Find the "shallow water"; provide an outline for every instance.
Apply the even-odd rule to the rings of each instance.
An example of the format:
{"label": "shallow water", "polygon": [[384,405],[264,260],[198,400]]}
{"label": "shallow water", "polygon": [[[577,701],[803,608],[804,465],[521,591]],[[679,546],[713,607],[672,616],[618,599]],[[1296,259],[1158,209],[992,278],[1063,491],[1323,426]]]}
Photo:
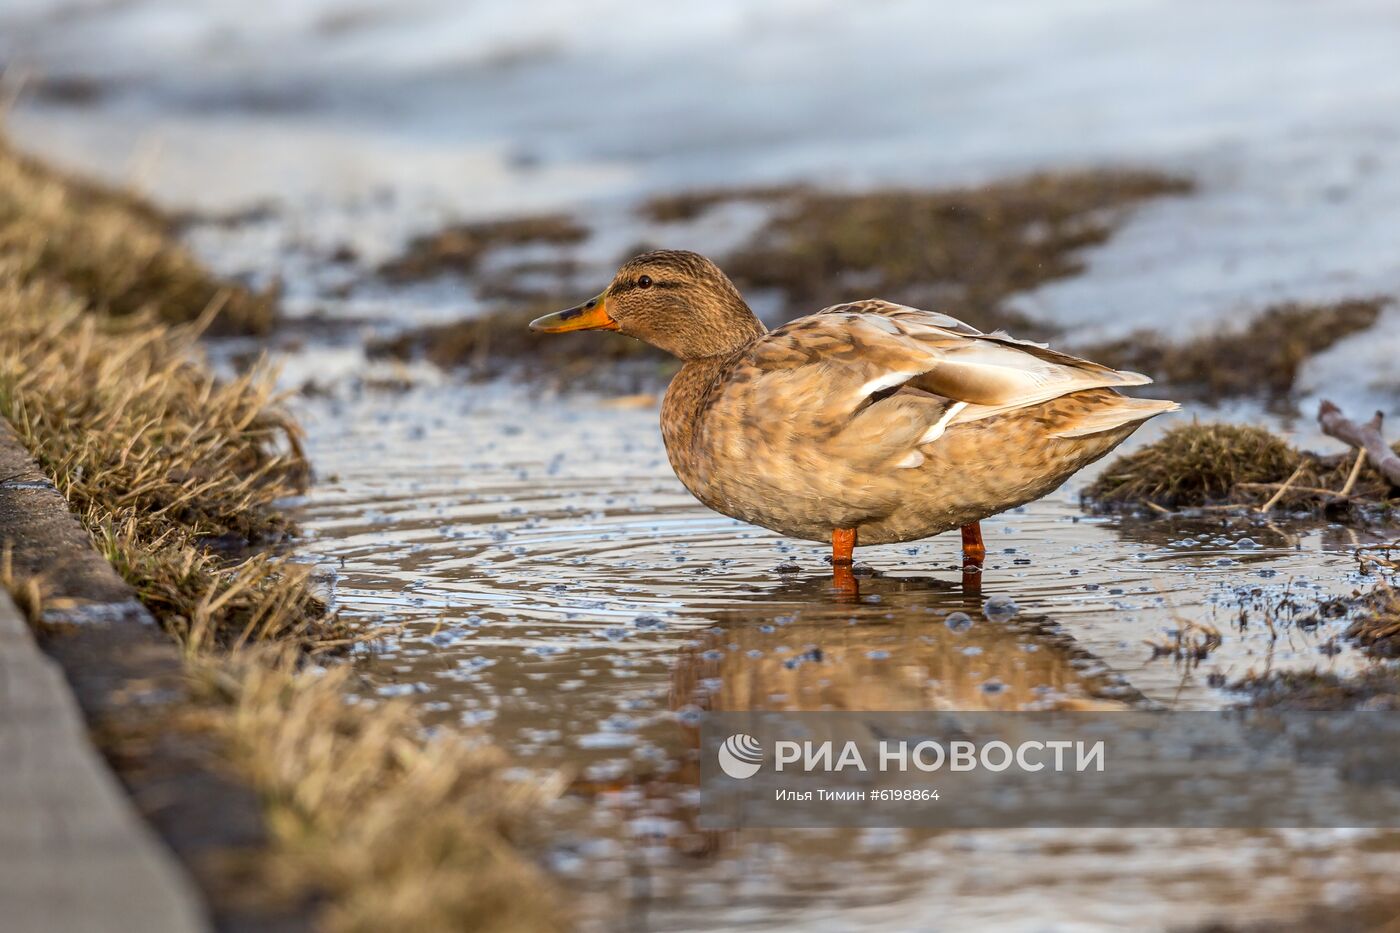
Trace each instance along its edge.
{"label": "shallow water", "polygon": [[[322,479],[296,513],[310,537],[301,550],[333,580],[336,606],[351,619],[402,627],[363,659],[367,695],[412,695],[433,721],[482,726],[529,767],[561,771],[572,787],[559,809],[555,867],[577,882],[586,913],[605,928],[623,912],[644,929],[901,927],[934,904],[944,927],[1042,928],[1024,917],[1093,926],[1275,916],[1354,884],[1373,894],[1399,889],[1377,871],[1354,875],[1365,849],[1394,842],[1380,833],[1072,832],[748,832],[716,839],[693,826],[692,717],[702,709],[1021,709],[1113,707],[1217,708],[1236,699],[1220,686],[1251,672],[1288,668],[1351,670],[1365,662],[1354,649],[1333,643],[1343,621],[1300,627],[1285,610],[1266,622],[1261,608],[1290,593],[1304,602],[1362,585],[1349,550],[1356,533],[1316,523],[1212,518],[1126,521],[1085,516],[1070,490],[985,523],[990,558],[980,593],[963,590],[955,536],[858,552],[879,575],[858,577],[858,596],[834,589],[823,547],[784,539],[711,513],[693,501],[669,471],[651,405],[624,406],[584,396],[540,397],[524,387],[490,386],[466,394],[451,385],[399,393],[353,392],[299,403]],[[1200,661],[1154,657],[1148,639],[1166,643],[1187,623],[1219,630],[1222,645]],[[1287,899],[1256,875],[1261,864],[1292,866]],[[1014,600],[1014,619],[987,619],[982,603],[995,595]]]}

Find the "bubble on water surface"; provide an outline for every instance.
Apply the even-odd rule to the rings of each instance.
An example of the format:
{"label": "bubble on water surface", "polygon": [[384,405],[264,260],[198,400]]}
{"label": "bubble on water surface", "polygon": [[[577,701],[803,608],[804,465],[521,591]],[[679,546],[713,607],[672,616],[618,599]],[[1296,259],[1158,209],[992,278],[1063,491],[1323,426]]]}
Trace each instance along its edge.
{"label": "bubble on water surface", "polygon": [[973,621],[971,617],[965,612],[957,611],[949,614],[944,621],[945,626],[951,631],[958,633],[964,632],[971,628]]}
{"label": "bubble on water surface", "polygon": [[688,705],[680,708],[675,711],[674,716],[676,720],[684,725],[691,726],[698,726],[703,719],[704,713],[699,707],[692,705]]}
{"label": "bubble on water surface", "polygon": [[986,618],[995,622],[1004,622],[1014,617],[1018,613],[1018,608],[1014,600],[1009,595],[999,594],[991,597],[983,603],[983,613]]}

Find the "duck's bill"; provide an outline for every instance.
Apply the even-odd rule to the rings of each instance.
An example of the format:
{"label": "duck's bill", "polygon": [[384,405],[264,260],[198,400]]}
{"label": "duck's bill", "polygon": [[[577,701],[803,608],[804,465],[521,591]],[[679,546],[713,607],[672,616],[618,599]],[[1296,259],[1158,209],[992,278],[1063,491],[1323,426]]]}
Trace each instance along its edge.
{"label": "duck's bill", "polygon": [[544,333],[560,333],[573,331],[601,329],[618,331],[619,326],[607,312],[604,299],[600,296],[582,305],[543,316],[531,322],[529,326],[531,330]]}

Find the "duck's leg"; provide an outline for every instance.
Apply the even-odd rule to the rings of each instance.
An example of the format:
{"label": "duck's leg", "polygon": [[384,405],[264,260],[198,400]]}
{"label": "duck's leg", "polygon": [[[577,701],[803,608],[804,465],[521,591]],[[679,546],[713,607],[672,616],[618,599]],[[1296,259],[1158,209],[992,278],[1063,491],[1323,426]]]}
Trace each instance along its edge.
{"label": "duck's leg", "polygon": [[980,570],[985,560],[985,546],[980,527],[980,522],[975,522],[961,527],[963,558],[963,567],[975,566]]}
{"label": "duck's leg", "polygon": [[976,522],[961,527],[962,538],[963,558],[962,576],[964,593],[980,594],[983,564],[985,559],[985,545],[981,534],[980,523]]}
{"label": "duck's leg", "polygon": [[853,562],[853,550],[856,544],[857,533],[855,529],[835,529],[832,533],[832,562],[834,566],[850,566]]}
{"label": "duck's leg", "polygon": [[853,562],[853,550],[856,543],[856,529],[834,529],[832,535],[833,586],[839,592],[849,594],[857,593],[857,585],[851,570]]}

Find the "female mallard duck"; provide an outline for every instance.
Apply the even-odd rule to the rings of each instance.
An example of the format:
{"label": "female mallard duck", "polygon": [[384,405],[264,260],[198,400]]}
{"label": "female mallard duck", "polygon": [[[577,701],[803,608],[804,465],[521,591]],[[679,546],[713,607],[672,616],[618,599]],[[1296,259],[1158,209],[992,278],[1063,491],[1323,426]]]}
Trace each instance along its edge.
{"label": "female mallard duck", "polygon": [[836,305],[768,332],[718,266],[692,251],[649,251],[625,263],[603,293],[580,306],[538,318],[529,326],[536,331],[614,330],[644,341],[684,361],[665,395],[660,422],[671,465],[688,490],[712,510],[794,537],[832,543],[834,564],[850,565],[853,546],[916,540],[961,527],[965,563],[980,567],[985,554],[978,523],[982,519],[1046,495],[1081,468],[1112,450],[1147,419],[1178,407],[1174,402],[1126,398],[1113,388],[1149,383],[1144,375],[1116,370],[999,333],[985,334],[947,315],[871,299]]}

